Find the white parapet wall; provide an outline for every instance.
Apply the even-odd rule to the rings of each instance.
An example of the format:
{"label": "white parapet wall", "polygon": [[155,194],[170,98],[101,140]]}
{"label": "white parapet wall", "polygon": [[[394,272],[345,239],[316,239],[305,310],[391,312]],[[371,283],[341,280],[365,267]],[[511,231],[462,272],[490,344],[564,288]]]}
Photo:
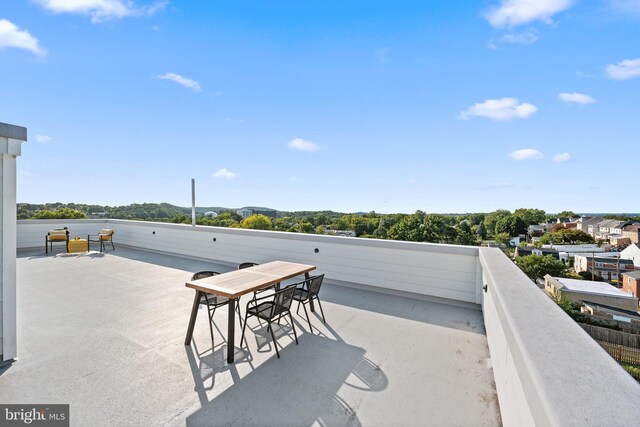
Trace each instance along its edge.
{"label": "white parapet wall", "polygon": [[608,426],[635,426],[640,424],[640,385],[617,364],[608,354],[547,296],[512,262],[500,250],[493,248],[481,248],[479,254],[483,285],[487,286],[483,304],[483,313],[503,422],[507,426],[583,426],[587,425]]}
{"label": "white parapet wall", "polygon": [[120,244],[136,248],[232,264],[248,261],[261,263],[277,259],[316,265],[318,273],[324,273],[329,280],[390,290],[411,293],[465,303],[480,304],[480,295],[477,278],[478,248],[472,247],[329,236],[226,228],[111,219],[107,220],[18,220],[18,249],[44,247],[44,236],[49,229],[67,227],[72,238],[77,234],[84,238],[89,234],[95,234],[102,228],[115,228],[114,240],[116,245]]}

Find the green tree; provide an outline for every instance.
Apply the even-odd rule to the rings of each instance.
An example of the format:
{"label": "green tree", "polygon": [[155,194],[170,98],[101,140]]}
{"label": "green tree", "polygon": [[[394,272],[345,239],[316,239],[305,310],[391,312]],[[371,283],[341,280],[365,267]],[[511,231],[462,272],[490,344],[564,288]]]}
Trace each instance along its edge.
{"label": "green tree", "polygon": [[580,230],[574,229],[561,229],[557,231],[550,233],[546,233],[541,236],[540,241],[544,244],[571,244],[594,243],[594,239],[591,235]]}
{"label": "green tree", "polygon": [[422,223],[416,215],[408,215],[390,228],[387,233],[387,238],[392,240],[413,241],[424,241],[424,236],[422,231],[423,227]]}
{"label": "green tree", "polygon": [[464,223],[459,226],[455,228],[455,237],[452,243],[460,245],[476,245],[476,235],[472,232],[471,228],[468,224]]}
{"label": "green tree", "polygon": [[34,215],[31,219],[86,219],[87,217],[85,212],[65,207],[54,210],[50,210],[46,209],[39,212]]}
{"label": "green tree", "polygon": [[240,222],[240,227],[248,229],[271,230],[273,229],[273,225],[270,218],[262,214],[253,214]]}
{"label": "green tree", "polygon": [[314,234],[315,230],[313,225],[310,221],[302,220],[298,225],[298,232],[303,233],[310,234]]}
{"label": "green tree", "polygon": [[372,235],[372,237],[379,239],[386,239],[388,230],[382,225],[381,225],[376,229],[375,229]]}
{"label": "green tree", "polygon": [[486,238],[487,234],[486,229],[484,223],[484,221],[481,221],[478,225],[476,232],[476,233],[481,240],[487,239]]}
{"label": "green tree", "polygon": [[538,224],[543,223],[546,219],[546,214],[544,210],[537,209],[519,208],[514,211],[514,215],[521,217],[526,224],[527,225]]}
{"label": "green tree", "polygon": [[506,233],[513,237],[522,234],[526,233],[527,229],[527,225],[521,217],[516,215],[509,215],[498,220],[495,226],[495,233]]}
{"label": "green tree", "polygon": [[578,216],[578,215],[572,211],[562,211],[556,215],[556,217],[573,218],[579,217]]}
{"label": "green tree", "polygon": [[511,212],[508,210],[499,209],[495,211],[487,214],[486,213],[484,220],[484,224],[488,236],[493,236],[497,233],[496,229],[496,225],[499,220],[506,217],[510,216]]}
{"label": "green tree", "polygon": [[567,273],[566,265],[561,261],[556,259],[550,255],[543,256],[533,255],[517,257],[515,261],[516,265],[530,278],[535,281],[538,278],[542,278],[547,274],[548,274],[554,277],[564,277]]}
{"label": "green tree", "polygon": [[502,244],[508,245],[512,237],[508,234],[510,233],[502,232],[501,233],[497,233],[494,237],[495,241]]}

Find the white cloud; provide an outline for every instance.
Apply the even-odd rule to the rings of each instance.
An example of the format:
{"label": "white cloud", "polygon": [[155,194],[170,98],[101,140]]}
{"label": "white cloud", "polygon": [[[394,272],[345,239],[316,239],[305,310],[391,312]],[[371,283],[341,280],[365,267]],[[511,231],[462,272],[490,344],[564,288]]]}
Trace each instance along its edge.
{"label": "white cloud", "polygon": [[47,143],[51,141],[52,139],[52,137],[44,135],[36,135],[35,139],[36,139],[37,142],[42,143]]}
{"label": "white cloud", "polygon": [[458,117],[462,119],[466,119],[472,116],[484,117],[496,121],[506,121],[518,118],[522,119],[527,118],[536,113],[538,109],[533,105],[529,103],[520,103],[516,98],[502,98],[500,99],[489,99],[481,103],[477,103],[471,106],[466,110],[460,113]]}
{"label": "white cloud", "polygon": [[561,93],[557,96],[560,100],[568,103],[587,104],[591,104],[597,102],[594,98],[588,95],[580,93],[574,92],[572,93]]}
{"label": "white cloud", "polygon": [[36,54],[44,54],[44,50],[40,47],[38,39],[34,37],[26,30],[21,30],[13,23],[5,19],[0,19],[0,50],[7,48],[18,48],[28,50]]}
{"label": "white cloud", "polygon": [[560,153],[555,155],[552,159],[555,162],[565,162],[570,160],[571,159],[571,155],[567,152],[563,152],[565,153]]}
{"label": "white cloud", "polygon": [[517,150],[508,154],[508,158],[509,157],[515,160],[530,160],[539,159],[543,158],[543,154],[539,151],[534,149],[528,148]]}
{"label": "white cloud", "polygon": [[212,174],[212,176],[218,178],[231,179],[235,178],[239,175],[238,174],[230,171],[225,168],[221,168]]}
{"label": "white cloud", "polygon": [[320,147],[313,142],[308,140],[304,140],[300,138],[296,138],[287,143],[290,148],[302,151],[308,151],[310,152],[317,151]]}
{"label": "white cloud", "polygon": [[546,23],[551,23],[554,15],[567,9],[572,5],[573,0],[501,0],[501,4],[492,8],[485,16],[492,26],[497,27],[513,27],[535,21],[542,21]]}
{"label": "white cloud", "polygon": [[606,73],[610,78],[618,80],[624,80],[636,77],[640,77],[640,58],[635,59],[626,59],[621,61],[616,64],[610,64],[606,66]]}
{"label": "white cloud", "polygon": [[162,9],[167,5],[168,1],[158,1],[152,4],[138,7],[135,6],[133,0],[34,0],[44,8],[55,13],[66,13],[87,15],[91,16],[92,22],[96,23],[111,19],[123,18],[128,16],[151,15]]}
{"label": "white cloud", "polygon": [[526,45],[531,44],[535,42],[539,39],[538,34],[535,30],[530,30],[523,33],[509,33],[502,36],[499,40],[503,43],[519,44]]}
{"label": "white cloud", "polygon": [[200,84],[194,80],[175,73],[168,72],[162,75],[157,76],[158,78],[163,79],[169,80],[179,84],[192,90],[198,92],[202,91]]}

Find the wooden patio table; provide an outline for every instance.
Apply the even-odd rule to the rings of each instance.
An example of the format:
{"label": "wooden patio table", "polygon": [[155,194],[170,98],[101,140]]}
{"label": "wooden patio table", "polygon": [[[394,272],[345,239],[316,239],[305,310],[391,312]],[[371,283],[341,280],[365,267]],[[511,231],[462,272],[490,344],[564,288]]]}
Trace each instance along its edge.
{"label": "wooden patio table", "polygon": [[185,286],[196,291],[184,345],[190,345],[196,320],[201,297],[203,293],[210,293],[229,298],[228,314],[227,363],[233,363],[235,350],[234,340],[235,336],[235,306],[241,296],[278,283],[290,278],[304,274],[306,279],[310,278],[308,273],[317,267],[311,265],[280,261],[274,261],[247,268],[233,271],[193,281],[187,282]]}

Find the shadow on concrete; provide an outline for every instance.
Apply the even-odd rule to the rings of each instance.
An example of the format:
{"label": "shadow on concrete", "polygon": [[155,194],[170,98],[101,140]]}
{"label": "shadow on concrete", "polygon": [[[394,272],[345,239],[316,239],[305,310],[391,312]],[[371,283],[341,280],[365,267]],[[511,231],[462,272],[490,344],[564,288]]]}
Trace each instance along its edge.
{"label": "shadow on concrete", "polygon": [[[185,423],[189,426],[230,425],[236,422],[246,425],[310,425],[316,422],[323,426],[342,425],[361,426],[357,413],[357,408],[353,408],[337,393],[344,384],[362,390],[379,391],[387,387],[387,379],[384,373],[364,357],[365,350],[342,341],[305,333],[300,339],[300,345],[287,345],[281,351],[281,358],[277,359],[275,354],[242,378],[238,378],[235,364],[252,362],[237,358],[241,354],[236,351],[236,363],[219,369],[230,371],[234,384],[209,402],[206,397],[206,390],[211,388],[215,380],[210,385],[206,385],[211,375],[215,375],[214,369],[209,367],[223,363],[226,346],[208,354],[203,355],[199,360],[188,346],[187,355],[191,364],[196,390],[200,398],[201,408],[188,416]],[[351,374],[357,382],[357,386],[346,382]],[[202,364],[207,364],[207,369],[202,370]]]}
{"label": "shadow on concrete", "polygon": [[[356,408],[351,407],[338,393],[342,386],[347,386],[361,391],[380,392],[388,387],[388,379],[380,367],[365,357],[365,349],[345,343],[329,325],[323,325],[328,334],[306,334],[298,321],[294,318],[300,344],[295,345],[291,324],[273,324],[277,343],[282,357],[277,359],[266,323],[261,322],[252,328],[247,327],[246,339],[251,339],[258,352],[273,352],[272,356],[256,367],[246,343],[244,348],[235,347],[235,364],[226,364],[227,343],[199,354],[194,340],[186,349],[201,407],[186,418],[187,426],[229,425],[239,421],[244,425],[310,425],[316,423],[322,426],[344,425],[360,426]],[[206,392],[215,388],[215,375],[226,371],[230,373],[233,385],[209,402]],[[252,370],[241,379],[236,368],[243,363],[248,363]]]}
{"label": "shadow on concrete", "polygon": [[142,262],[155,265],[182,270],[189,272],[195,272],[205,270],[211,270],[221,272],[226,272],[234,270],[235,268],[219,263],[193,259],[182,257],[175,255],[166,255],[155,252],[136,249],[132,249],[125,247],[118,247],[116,251],[109,251],[108,255]]}

